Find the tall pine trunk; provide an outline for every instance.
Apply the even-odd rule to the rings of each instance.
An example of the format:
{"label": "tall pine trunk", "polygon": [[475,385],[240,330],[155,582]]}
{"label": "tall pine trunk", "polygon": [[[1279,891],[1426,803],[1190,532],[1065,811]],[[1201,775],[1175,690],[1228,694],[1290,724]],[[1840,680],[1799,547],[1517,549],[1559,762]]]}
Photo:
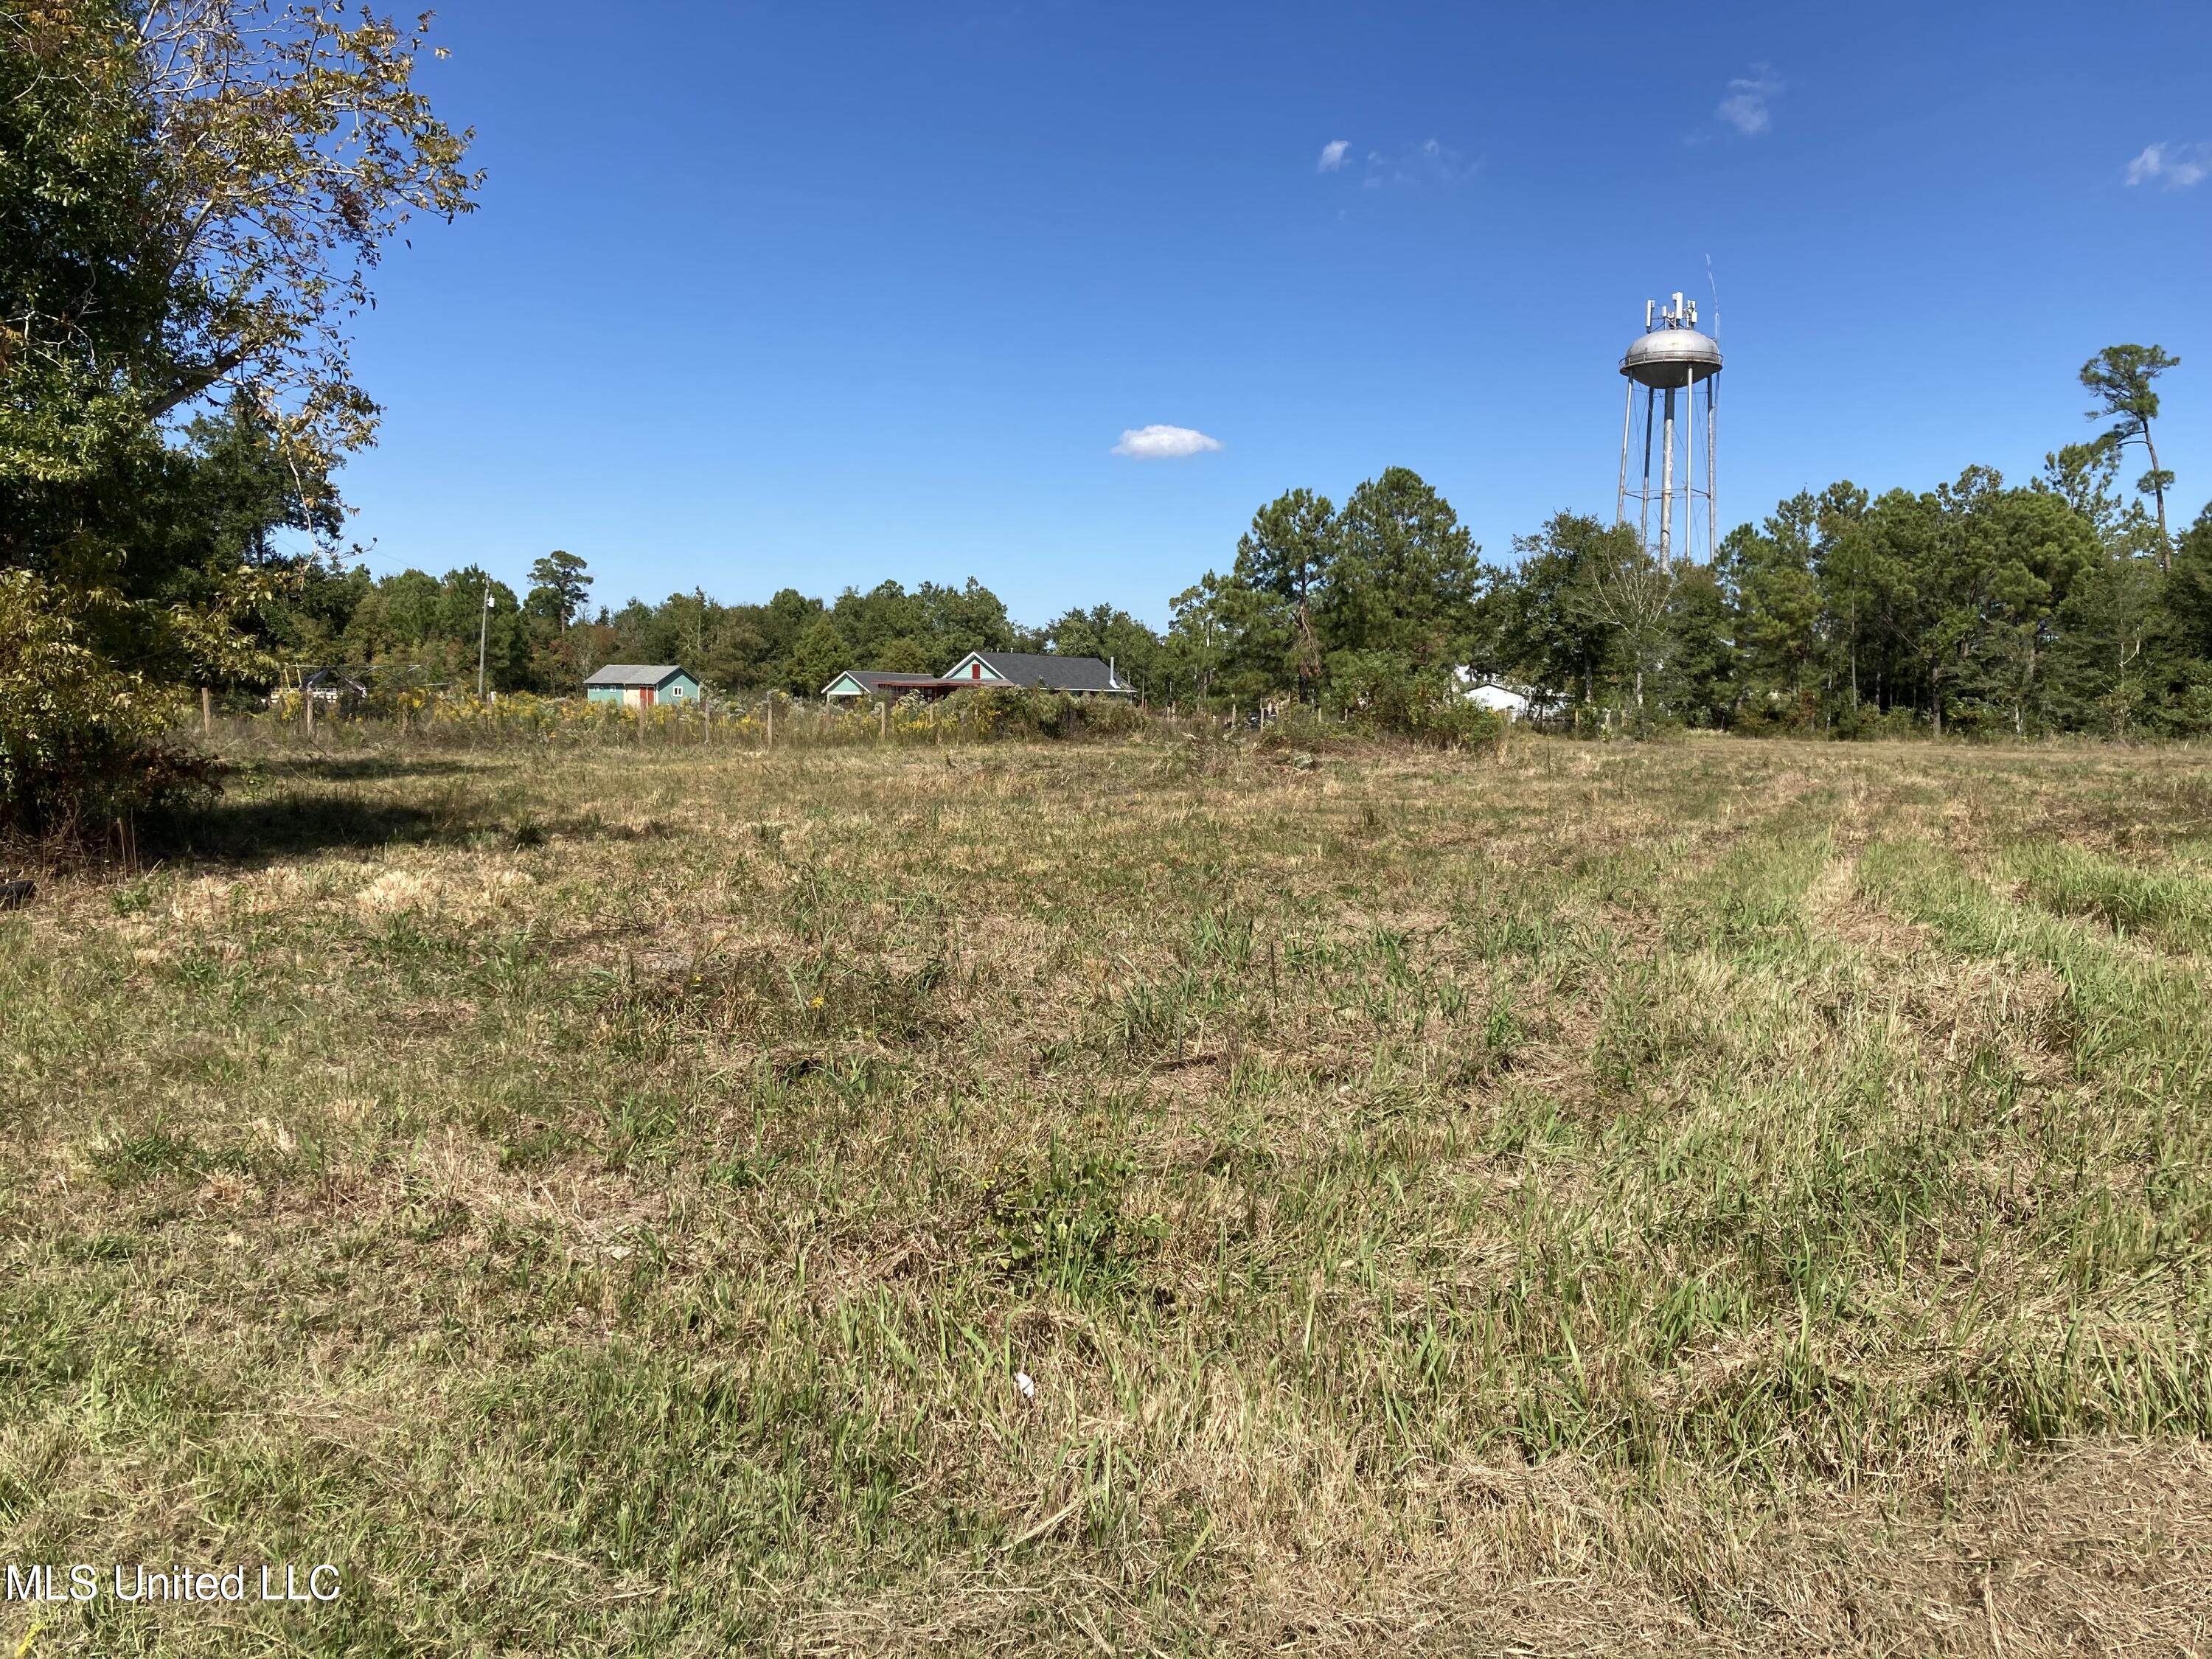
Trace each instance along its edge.
{"label": "tall pine trunk", "polygon": [[2162,483],[2156,450],[2150,435],[2149,421],[2146,417],[2142,423],[2142,435],[2150,462],[2150,476],[2153,485],[2157,520],[2160,533],[2160,560],[2161,574],[2171,574],[2171,549]]}

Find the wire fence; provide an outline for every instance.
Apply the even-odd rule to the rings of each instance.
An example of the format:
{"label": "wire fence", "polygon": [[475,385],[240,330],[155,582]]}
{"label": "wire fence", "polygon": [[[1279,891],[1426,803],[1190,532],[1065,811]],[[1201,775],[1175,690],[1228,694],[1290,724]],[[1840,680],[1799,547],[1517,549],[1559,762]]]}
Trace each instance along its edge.
{"label": "wire fence", "polygon": [[251,708],[204,700],[198,728],[203,737],[285,744],[311,738],[321,748],[375,747],[398,740],[429,747],[725,747],[764,750],[787,747],[965,744],[1013,738],[1054,738],[1136,733],[1163,726],[1194,729],[1201,723],[1225,728],[1225,718],[1177,716],[1143,709],[1125,698],[1083,697],[1040,690],[986,688],[937,699],[828,704],[775,695],[642,704],[514,694],[477,697],[441,690],[413,690],[385,695],[331,696],[288,688]]}

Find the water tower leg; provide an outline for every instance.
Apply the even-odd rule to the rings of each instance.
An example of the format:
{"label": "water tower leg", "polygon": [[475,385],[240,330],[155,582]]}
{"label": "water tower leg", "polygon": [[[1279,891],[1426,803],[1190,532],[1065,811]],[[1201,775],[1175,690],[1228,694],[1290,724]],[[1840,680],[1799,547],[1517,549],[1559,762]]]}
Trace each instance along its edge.
{"label": "water tower leg", "polygon": [[1633,403],[1634,380],[1626,381],[1624,410],[1624,420],[1619,487],[1617,493],[1615,524],[1625,522],[1625,503],[1633,416]]}
{"label": "water tower leg", "polygon": [[1696,408],[1697,399],[1694,382],[1686,384],[1684,393],[1682,456],[1683,466],[1681,544],[1684,563],[1694,562],[1696,557],[1695,508]]}
{"label": "water tower leg", "polygon": [[1709,562],[1717,560],[1718,528],[1717,495],[1717,464],[1715,445],[1717,428],[1717,374],[1706,379],[1706,446],[1709,539]]}
{"label": "water tower leg", "polygon": [[1675,391],[1670,386],[1666,389],[1664,413],[1664,447],[1661,502],[1661,526],[1658,562],[1662,569],[1671,569],[1675,435]]}
{"label": "water tower leg", "polygon": [[1654,406],[1656,392],[1647,387],[1646,418],[1644,426],[1644,440],[1640,525],[1642,547],[1648,551],[1650,542],[1650,514],[1651,493],[1651,452],[1654,430]]}

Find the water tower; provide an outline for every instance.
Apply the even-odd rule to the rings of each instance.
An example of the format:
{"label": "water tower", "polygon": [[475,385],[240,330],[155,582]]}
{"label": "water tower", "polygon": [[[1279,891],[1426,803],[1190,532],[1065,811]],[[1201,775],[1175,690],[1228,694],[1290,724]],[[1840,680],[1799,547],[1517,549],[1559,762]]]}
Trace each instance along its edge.
{"label": "water tower", "polygon": [[[1716,340],[1697,331],[1697,304],[1677,291],[1666,308],[1647,301],[1644,332],[1631,344],[1619,368],[1627,383],[1616,521],[1628,523],[1627,502],[1635,499],[1643,545],[1663,568],[1702,556],[1710,562],[1717,548],[1716,391],[1723,359]],[[1638,391],[1643,391],[1640,427],[1642,464],[1640,483],[1632,489],[1630,464],[1639,431]],[[1705,387],[1701,446],[1696,407],[1699,384]],[[1699,451],[1703,454],[1704,487],[1696,483]],[[1652,540],[1652,507],[1658,505],[1657,539]],[[1657,479],[1654,476],[1655,438],[1659,452]]]}

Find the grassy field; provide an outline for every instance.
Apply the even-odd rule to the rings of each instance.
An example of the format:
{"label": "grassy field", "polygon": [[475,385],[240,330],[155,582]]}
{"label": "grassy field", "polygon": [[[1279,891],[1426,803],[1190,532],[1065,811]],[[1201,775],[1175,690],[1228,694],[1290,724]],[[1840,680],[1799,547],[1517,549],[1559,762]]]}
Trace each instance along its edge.
{"label": "grassy field", "polygon": [[0,1655],[64,1653],[2184,1653],[2212,1647],[2212,760],[2199,751],[2024,751],[1707,742],[1640,748],[1526,740],[1494,757],[1275,757],[1209,742],[804,753],[261,754],[186,848],[137,880],[64,879],[0,928],[0,1562],[337,1563],[345,1590],[329,1606],[0,1606]]}

